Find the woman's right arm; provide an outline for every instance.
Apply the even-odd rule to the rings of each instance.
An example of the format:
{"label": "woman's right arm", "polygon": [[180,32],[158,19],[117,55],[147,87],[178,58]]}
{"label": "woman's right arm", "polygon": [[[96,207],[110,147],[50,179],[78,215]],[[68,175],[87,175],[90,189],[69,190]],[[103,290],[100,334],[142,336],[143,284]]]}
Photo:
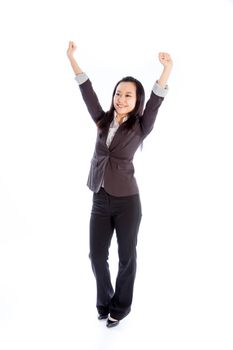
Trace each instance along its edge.
{"label": "woman's right arm", "polygon": [[74,42],[70,41],[69,44],[67,51],[67,55],[69,60],[70,60],[71,66],[76,76],[75,78],[79,85],[82,95],[83,98],[88,110],[92,118],[96,123],[100,120],[103,115],[104,112],[100,104],[97,96],[94,90],[93,89],[91,82],[87,76],[82,70],[79,66],[75,58],[74,57],[74,53],[76,49],[76,46]]}
{"label": "woman's right arm", "polygon": [[67,51],[67,53],[68,59],[69,59],[73,70],[76,75],[83,73],[83,72],[79,66],[73,55],[74,55],[74,53],[77,47],[76,46],[74,42],[70,41],[69,44]]}

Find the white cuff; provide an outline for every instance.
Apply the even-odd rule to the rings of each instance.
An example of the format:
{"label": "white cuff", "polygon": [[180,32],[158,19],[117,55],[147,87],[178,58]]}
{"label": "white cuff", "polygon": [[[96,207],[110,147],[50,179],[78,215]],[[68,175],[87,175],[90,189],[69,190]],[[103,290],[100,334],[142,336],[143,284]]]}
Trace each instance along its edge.
{"label": "white cuff", "polygon": [[86,73],[82,72],[84,73],[77,74],[75,77],[76,82],[77,81],[79,85],[83,84],[84,82],[88,80],[88,75],[87,77]]}
{"label": "white cuff", "polygon": [[155,83],[152,90],[154,93],[155,94],[160,97],[165,97],[167,95],[168,91],[168,86],[167,84],[164,88],[160,86],[156,81]]}

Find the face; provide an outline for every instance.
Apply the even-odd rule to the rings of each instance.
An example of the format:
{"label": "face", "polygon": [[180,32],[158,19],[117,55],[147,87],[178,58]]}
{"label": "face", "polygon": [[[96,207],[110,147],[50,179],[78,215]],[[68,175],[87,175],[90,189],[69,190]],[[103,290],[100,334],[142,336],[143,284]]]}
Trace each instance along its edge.
{"label": "face", "polygon": [[136,85],[132,82],[122,82],[118,84],[113,100],[114,108],[118,115],[123,116],[127,115],[130,112],[135,108],[136,102]]}

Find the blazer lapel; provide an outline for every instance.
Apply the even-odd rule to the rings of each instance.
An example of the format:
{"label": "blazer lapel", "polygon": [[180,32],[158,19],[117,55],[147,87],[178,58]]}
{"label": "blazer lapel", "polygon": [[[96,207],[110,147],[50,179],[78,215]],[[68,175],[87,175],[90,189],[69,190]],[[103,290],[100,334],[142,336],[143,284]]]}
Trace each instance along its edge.
{"label": "blazer lapel", "polygon": [[121,142],[122,138],[123,136],[124,138],[124,134],[122,128],[123,125],[121,124],[117,130],[115,134],[109,147],[109,149],[110,151],[116,148],[119,143]]}

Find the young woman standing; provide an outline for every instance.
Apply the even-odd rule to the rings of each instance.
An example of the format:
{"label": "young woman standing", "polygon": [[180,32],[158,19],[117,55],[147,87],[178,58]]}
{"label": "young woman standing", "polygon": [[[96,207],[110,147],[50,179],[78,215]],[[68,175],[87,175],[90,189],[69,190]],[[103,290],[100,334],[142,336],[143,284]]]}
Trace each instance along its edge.
{"label": "young woman standing", "polygon": [[[136,150],[153,128],[156,117],[160,106],[163,101],[168,89],[166,84],[172,68],[172,59],[168,53],[159,53],[159,59],[163,67],[162,75],[155,83],[144,109],[145,94],[143,86],[138,80],[130,76],[121,79],[116,85],[113,92],[111,105],[109,111],[105,112],[102,108],[88,76],[82,71],[74,57],[76,46],[71,40],[68,47],[67,54],[79,85],[83,99],[92,118],[97,128],[97,137],[87,183],[88,187],[93,191],[93,201],[90,222],[90,258],[97,285],[97,301],[98,319],[107,319],[107,327],[116,326],[130,312],[133,296],[133,289],[136,272],[136,252],[137,238],[141,217],[141,206],[138,186],[134,174],[133,158]],[[112,288],[108,260],[109,249],[114,231],[116,232],[118,246],[119,266],[115,289]]]}

